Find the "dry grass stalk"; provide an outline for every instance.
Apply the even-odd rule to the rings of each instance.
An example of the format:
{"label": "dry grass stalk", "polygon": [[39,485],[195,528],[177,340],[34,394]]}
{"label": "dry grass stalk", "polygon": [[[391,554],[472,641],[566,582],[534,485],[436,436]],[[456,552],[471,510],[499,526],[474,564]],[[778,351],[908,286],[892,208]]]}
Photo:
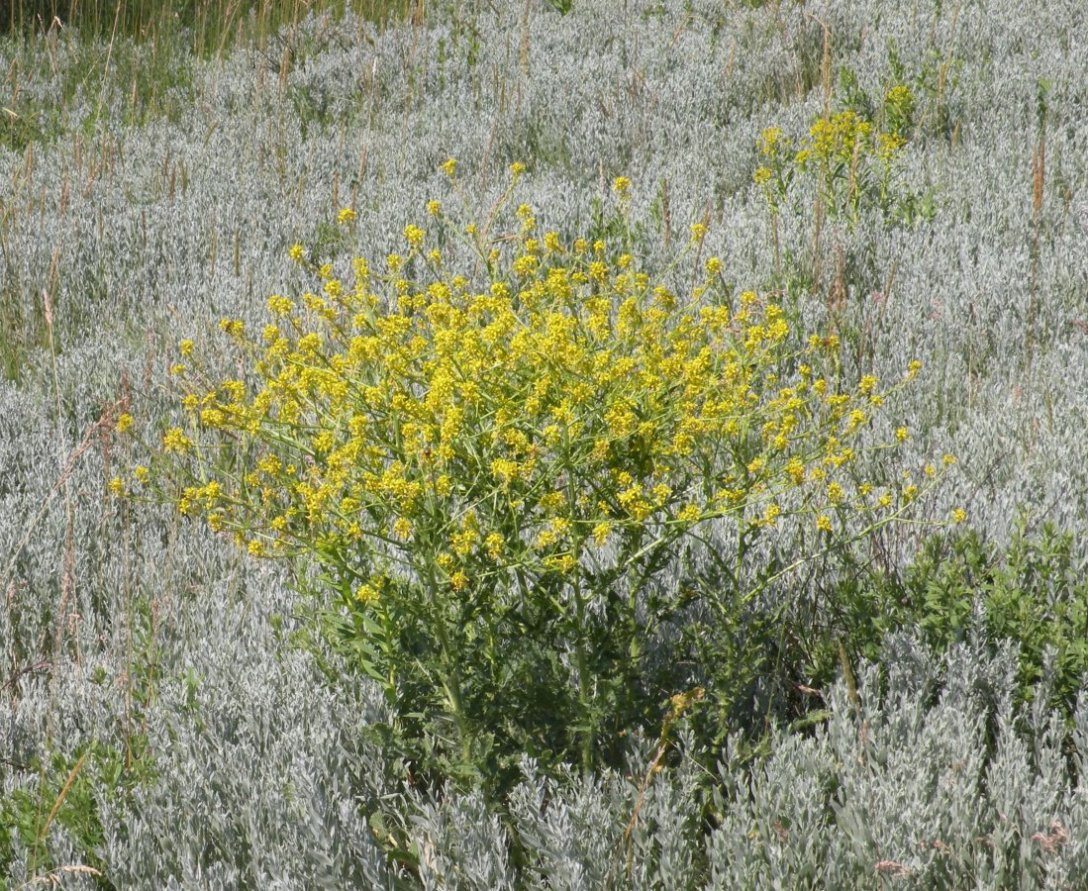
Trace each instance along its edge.
{"label": "dry grass stalk", "polygon": [[36,876],[26,883],[19,887],[19,891],[41,885],[47,885],[54,888],[58,888],[62,886],[61,876],[68,875],[82,875],[96,877],[101,877],[102,873],[92,867],[84,865],[69,865],[54,869],[40,876]]}
{"label": "dry grass stalk", "polygon": [[30,540],[36,528],[48,511],[50,505],[58,492],[64,489],[81,458],[93,443],[95,435],[105,428],[111,427],[122,406],[120,401],[107,407],[99,419],[88,427],[76,448],[68,455],[60,475],[49,491],[25,530],[23,535],[13,548],[11,556],[4,570],[2,585],[6,588],[14,579],[14,571],[19,556]]}

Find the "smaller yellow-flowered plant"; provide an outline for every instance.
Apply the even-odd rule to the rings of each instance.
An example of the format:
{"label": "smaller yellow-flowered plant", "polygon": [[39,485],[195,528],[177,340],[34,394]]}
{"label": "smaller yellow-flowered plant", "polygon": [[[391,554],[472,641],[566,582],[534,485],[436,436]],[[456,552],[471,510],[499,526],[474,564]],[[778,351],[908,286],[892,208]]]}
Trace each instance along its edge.
{"label": "smaller yellow-flowered plant", "polygon": [[802,139],[794,139],[777,127],[764,128],[757,140],[760,163],[753,175],[753,180],[763,193],[772,214],[779,214],[791,194],[794,183],[800,180],[813,181],[824,207],[833,219],[842,219],[851,227],[857,224],[864,209],[869,206],[881,208],[887,221],[899,212],[901,203],[909,197],[898,193],[896,187],[896,162],[907,143],[914,102],[910,88],[897,84],[886,92],[881,117],[883,128],[851,109],[827,114],[816,119]]}

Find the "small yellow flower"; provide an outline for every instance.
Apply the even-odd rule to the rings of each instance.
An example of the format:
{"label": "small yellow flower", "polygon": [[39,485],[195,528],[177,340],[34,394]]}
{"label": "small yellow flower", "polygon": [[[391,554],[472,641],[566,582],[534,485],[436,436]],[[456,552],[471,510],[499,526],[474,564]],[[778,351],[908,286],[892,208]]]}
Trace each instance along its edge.
{"label": "small yellow flower", "polygon": [[150,470],[145,466],[139,465],[134,468],[133,473],[134,478],[141,484],[146,484],[150,479]]}
{"label": "small yellow flower", "polygon": [[456,175],[457,163],[456,159],[450,157],[439,168],[445,175],[452,179]]}
{"label": "small yellow flower", "polygon": [[895,432],[896,437],[897,441],[901,443],[906,441],[909,437],[909,433],[908,428],[901,426]]}
{"label": "small yellow flower", "polygon": [[118,417],[115,428],[116,432],[121,433],[125,433],[132,427],[134,420],[131,414],[123,413]]}
{"label": "small yellow flower", "polygon": [[463,590],[469,585],[469,579],[466,573],[459,570],[450,577],[450,584],[453,589],[458,592]]}
{"label": "small yellow flower", "polygon": [[294,303],[289,299],[280,295],[272,295],[267,300],[267,307],[272,314],[278,316],[284,316],[290,314],[294,308]]}
{"label": "small yellow flower", "polygon": [[247,550],[250,555],[256,557],[261,557],[265,555],[266,551],[264,543],[256,539],[248,541]]}
{"label": "small yellow flower", "polygon": [[716,276],[720,274],[723,268],[723,263],[719,257],[714,256],[707,259],[705,266],[706,271],[709,276]]}
{"label": "small yellow flower", "polygon": [[698,243],[702,241],[707,232],[707,226],[702,223],[695,223],[691,225],[690,229],[692,241]]}
{"label": "small yellow flower", "polygon": [[960,524],[966,521],[967,517],[967,513],[963,508],[957,507],[952,510],[951,515],[952,519],[955,524]]}
{"label": "small yellow flower", "polygon": [[108,486],[110,492],[114,495],[119,497],[124,495],[124,484],[120,477],[114,477],[109,481]]}
{"label": "small yellow flower", "polygon": [[304,249],[302,245],[298,243],[295,243],[289,248],[288,255],[291,260],[297,263],[302,262],[304,255]]}
{"label": "small yellow flower", "polygon": [[630,179],[624,176],[619,176],[614,179],[612,185],[613,191],[622,199],[628,197],[630,191],[631,185]]}
{"label": "small yellow flower", "polygon": [[816,524],[818,530],[827,533],[832,533],[832,523],[830,517],[824,514],[822,514],[817,517]]}
{"label": "small yellow flower", "polygon": [[191,339],[186,339],[179,342],[179,352],[183,357],[187,357],[192,354],[194,347],[194,343]]}
{"label": "small yellow flower", "polygon": [[219,325],[220,329],[233,339],[237,340],[241,340],[245,333],[245,325],[243,321],[239,319],[231,319],[225,318],[220,320]]}
{"label": "small yellow flower", "polygon": [[501,557],[505,544],[504,536],[498,532],[492,532],[485,537],[484,542],[484,546],[487,551],[489,557],[493,560],[497,560]]}
{"label": "small yellow flower", "polygon": [[765,129],[761,132],[760,139],[760,149],[761,153],[768,156],[774,154],[776,148],[783,137],[783,133],[780,128],[772,126]]}
{"label": "small yellow flower", "polygon": [[343,208],[338,213],[337,218],[337,222],[342,225],[350,224],[356,220],[357,216],[356,212],[350,208]]}
{"label": "small yellow flower", "polygon": [[513,177],[517,179],[526,172],[526,165],[520,162],[515,162],[510,167],[510,171]]}
{"label": "small yellow flower", "polygon": [[187,452],[192,446],[192,442],[179,427],[173,427],[166,431],[163,437],[163,446],[165,451],[183,453]]}
{"label": "small yellow flower", "polygon": [[944,466],[951,466],[955,464],[957,460],[955,456],[951,454],[944,454],[942,458],[942,462]]}
{"label": "small yellow flower", "polygon": [[441,203],[437,200],[431,200],[426,205],[426,211],[430,216],[437,217],[441,212]]}

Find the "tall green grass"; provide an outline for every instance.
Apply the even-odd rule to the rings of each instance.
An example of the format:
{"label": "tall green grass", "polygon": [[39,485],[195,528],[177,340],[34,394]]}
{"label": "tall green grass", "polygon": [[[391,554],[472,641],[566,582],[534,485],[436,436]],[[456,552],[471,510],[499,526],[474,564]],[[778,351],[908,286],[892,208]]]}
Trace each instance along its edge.
{"label": "tall green grass", "polygon": [[155,40],[184,34],[192,41],[191,50],[202,56],[219,54],[240,42],[260,45],[282,27],[296,24],[310,12],[340,15],[349,8],[362,17],[380,23],[411,14],[422,16],[423,4],[418,0],[10,0],[1,5],[0,33],[25,35],[47,31],[51,28],[75,28],[84,36],[107,38],[121,36]]}

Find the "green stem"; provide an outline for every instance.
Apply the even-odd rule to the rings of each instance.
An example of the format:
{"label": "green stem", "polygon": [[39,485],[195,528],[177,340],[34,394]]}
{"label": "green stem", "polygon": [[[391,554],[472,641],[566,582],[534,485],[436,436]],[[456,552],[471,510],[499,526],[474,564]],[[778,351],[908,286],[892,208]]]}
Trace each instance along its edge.
{"label": "green stem", "polygon": [[[433,623],[438,640],[441,654],[442,666],[439,681],[446,695],[450,710],[458,731],[462,759],[465,764],[471,764],[474,748],[474,735],[463,704],[461,675],[453,655],[444,617],[438,616]],[[437,594],[438,586],[432,570],[427,575],[431,591]]]}
{"label": "green stem", "polygon": [[582,726],[581,755],[583,771],[587,774],[593,771],[594,763],[595,723],[593,715],[590,672],[587,660],[584,631],[585,623],[585,603],[582,596],[580,580],[576,580],[574,594],[576,628],[575,665],[578,677],[579,697],[579,705],[582,716]]}

